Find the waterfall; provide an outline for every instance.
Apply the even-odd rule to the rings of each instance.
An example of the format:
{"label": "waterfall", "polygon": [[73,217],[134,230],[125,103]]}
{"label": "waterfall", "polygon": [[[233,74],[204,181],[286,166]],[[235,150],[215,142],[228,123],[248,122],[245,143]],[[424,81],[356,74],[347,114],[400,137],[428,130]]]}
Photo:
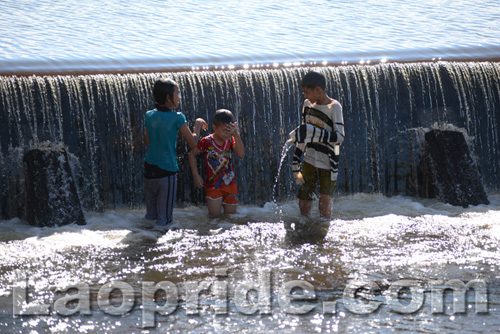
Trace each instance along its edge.
{"label": "waterfall", "polygon": [[[263,204],[274,195],[279,201],[294,197],[296,190],[289,168],[285,166],[280,174],[276,191],[272,192],[280,161],[280,153],[289,132],[299,124],[303,98],[299,81],[310,68],[285,68],[252,70],[70,76],[0,76],[0,209],[2,218],[17,217],[22,210],[24,183],[22,172],[22,156],[31,146],[46,141],[62,143],[68,148],[72,168],[84,209],[100,211],[120,206],[135,207],[141,205],[143,200],[142,162],[145,154],[143,121],[145,111],[153,108],[152,85],[157,77],[170,77],[179,83],[182,97],[179,110],[185,114],[191,127],[198,116],[210,122],[218,107],[232,110],[238,122],[247,154],[244,159],[235,161],[241,203]],[[342,193],[379,192],[389,196],[398,194],[417,195],[419,180],[418,170],[423,136],[428,129],[435,127],[457,128],[466,133],[470,149],[476,161],[485,186],[490,191],[499,191],[500,63],[490,62],[424,63],[361,65],[314,68],[327,76],[327,93],[343,105],[346,135],[341,151],[337,190]],[[193,186],[187,158],[188,146],[179,136],[179,203],[203,203],[203,193]]]}

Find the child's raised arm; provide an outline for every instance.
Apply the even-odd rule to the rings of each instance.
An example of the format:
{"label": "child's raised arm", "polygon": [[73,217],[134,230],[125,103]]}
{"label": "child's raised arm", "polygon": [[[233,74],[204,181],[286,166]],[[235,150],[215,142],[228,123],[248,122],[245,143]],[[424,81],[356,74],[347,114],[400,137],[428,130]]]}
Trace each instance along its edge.
{"label": "child's raised arm", "polygon": [[202,130],[206,130],[208,129],[208,125],[206,121],[205,120],[201,118],[197,118],[195,121],[195,127],[194,125],[193,135],[196,142],[198,142],[200,139],[200,131]]}
{"label": "child's raised arm", "polygon": [[235,141],[235,143],[233,147],[233,150],[235,153],[239,158],[243,158],[245,155],[245,149],[243,144],[238,130],[237,123],[231,123],[233,124],[228,124],[230,134],[234,137]]}
{"label": "child's raised arm", "polygon": [[205,129],[204,130],[208,129],[208,125],[207,124],[202,118],[198,118],[195,122],[194,130],[195,131],[191,132],[186,122],[180,129],[180,131],[190,147],[193,149],[196,147],[198,140],[199,142],[200,133],[201,129]]}

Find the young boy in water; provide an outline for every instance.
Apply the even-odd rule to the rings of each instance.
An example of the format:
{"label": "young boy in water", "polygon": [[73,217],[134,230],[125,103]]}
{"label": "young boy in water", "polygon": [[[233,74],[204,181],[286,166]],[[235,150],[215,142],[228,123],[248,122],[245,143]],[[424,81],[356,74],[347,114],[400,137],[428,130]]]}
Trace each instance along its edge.
{"label": "young boy in water", "polygon": [[[217,110],[213,119],[213,125],[214,133],[201,139],[197,146],[189,154],[189,161],[195,184],[199,188],[206,187],[206,197],[209,215],[212,218],[220,216],[222,206],[226,214],[236,213],[238,201],[238,194],[234,166],[232,159],[232,151],[240,158],[245,157],[245,150],[233,115],[230,110],[222,109]],[[197,169],[196,156],[203,151],[207,176],[204,182]]]}
{"label": "young boy in water", "polygon": [[184,113],[174,111],[179,105],[180,100],[179,87],[177,83],[170,79],[158,79],[153,85],[153,93],[156,103],[156,108],[145,113],[145,142],[148,147],[148,151],[144,160],[144,175],[146,210],[146,219],[155,220],[156,229],[162,229],[173,221],[173,209],[175,204],[177,188],[177,174],[179,170],[177,160],[177,137],[179,130],[191,148],[196,147],[200,132],[202,128],[207,128],[206,122],[200,118],[195,120],[194,134],[189,130]]}
{"label": "young boy in water", "polygon": [[[305,99],[302,114],[302,125],[290,133],[290,141],[296,144],[292,165],[292,171],[296,182],[300,187],[298,194],[300,211],[302,215],[308,215],[311,209],[313,197],[318,183],[320,188],[319,209],[321,217],[330,218],[331,212],[331,200],[337,177],[340,147],[344,139],[344,129],[342,108],[339,102],[329,97],[326,92],[326,78],[320,73],[312,71],[306,74],[303,78],[301,84]],[[302,158],[304,163],[301,168]]]}

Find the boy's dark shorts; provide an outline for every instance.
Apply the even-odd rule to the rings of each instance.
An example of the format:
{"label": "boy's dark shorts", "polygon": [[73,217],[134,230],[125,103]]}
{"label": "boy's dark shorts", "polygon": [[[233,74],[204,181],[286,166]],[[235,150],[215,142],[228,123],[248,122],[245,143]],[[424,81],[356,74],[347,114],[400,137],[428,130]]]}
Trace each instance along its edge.
{"label": "boy's dark shorts", "polygon": [[299,190],[298,195],[299,200],[313,200],[316,190],[319,179],[320,190],[320,194],[331,196],[332,197],[336,182],[331,180],[331,171],[329,170],[317,168],[308,163],[304,162],[302,170],[302,175],[305,182]]}

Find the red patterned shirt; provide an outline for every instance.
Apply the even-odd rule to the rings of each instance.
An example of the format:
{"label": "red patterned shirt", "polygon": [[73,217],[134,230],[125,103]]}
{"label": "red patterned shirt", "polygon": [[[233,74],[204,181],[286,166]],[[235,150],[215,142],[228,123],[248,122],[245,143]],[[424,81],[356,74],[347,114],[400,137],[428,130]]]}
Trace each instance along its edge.
{"label": "red patterned shirt", "polygon": [[198,144],[198,149],[204,153],[204,157],[207,177],[206,177],[205,182],[206,188],[218,188],[227,186],[236,183],[234,168],[232,157],[232,149],[235,144],[235,139],[232,137],[226,141],[220,146],[215,141],[212,134],[201,139]]}

